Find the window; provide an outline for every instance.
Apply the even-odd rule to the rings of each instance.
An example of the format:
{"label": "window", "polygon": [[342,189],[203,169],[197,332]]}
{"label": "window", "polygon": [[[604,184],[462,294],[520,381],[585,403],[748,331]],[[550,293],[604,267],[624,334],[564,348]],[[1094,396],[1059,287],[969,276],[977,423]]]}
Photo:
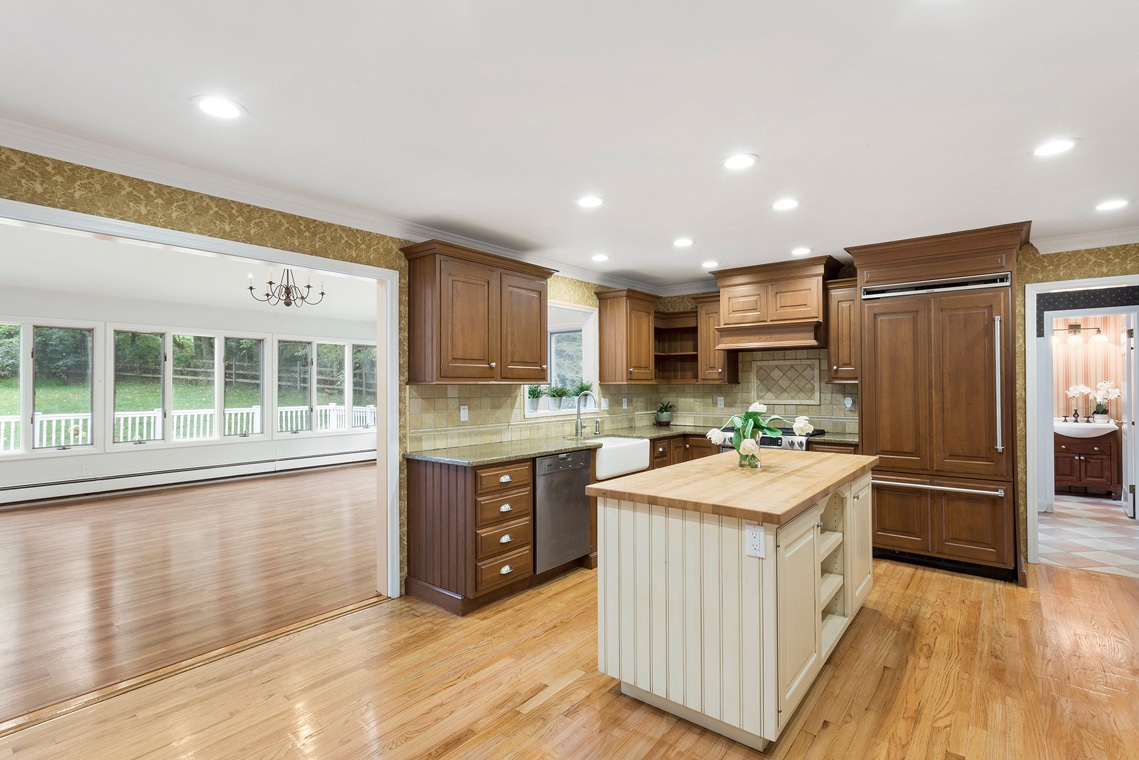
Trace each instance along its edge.
{"label": "window", "polygon": [[22,449],[21,432],[20,384],[21,330],[19,325],[0,324],[0,454],[18,451]]}
{"label": "window", "polygon": [[177,440],[188,440],[216,437],[215,348],[215,338],[206,336],[180,335],[172,335],[172,384],[171,399],[172,439]]}
{"label": "window", "polygon": [[258,339],[226,338],[225,343],[223,387],[224,429],[225,436],[241,436],[258,435],[264,432],[262,417],[262,360],[263,342]]}
{"label": "window", "polygon": [[314,407],[314,430],[335,430],[347,427],[346,410],[346,382],[345,372],[347,347],[342,344],[318,344],[316,346],[316,395]]}
{"label": "window", "polygon": [[277,382],[278,430],[282,432],[298,432],[311,429],[310,420],[310,376],[312,344],[306,342],[278,341],[278,375]]}
{"label": "window", "polygon": [[[566,305],[550,305],[548,314],[549,334],[549,362],[550,384],[543,386],[532,385],[526,387],[525,416],[575,412],[577,404],[577,396],[587,389],[597,394],[599,390],[593,380],[597,375],[598,354],[596,310]],[[596,401],[587,395],[582,404],[582,410],[596,410]]]}
{"label": "window", "polygon": [[137,442],[163,439],[164,395],[163,390],[164,334],[127,331],[114,331],[114,442]]}
{"label": "window", "polygon": [[377,355],[375,346],[352,345],[352,354],[353,377],[352,384],[352,428],[374,428],[376,423],[377,385]]}
{"label": "window", "polygon": [[35,422],[33,440],[33,448],[59,448],[92,444],[92,419],[93,329],[38,327],[33,328],[33,409]]}

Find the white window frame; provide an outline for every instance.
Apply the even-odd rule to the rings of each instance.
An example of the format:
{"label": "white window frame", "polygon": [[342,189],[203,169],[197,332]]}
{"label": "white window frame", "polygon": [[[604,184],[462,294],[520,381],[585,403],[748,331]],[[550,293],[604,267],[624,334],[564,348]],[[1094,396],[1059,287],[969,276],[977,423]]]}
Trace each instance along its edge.
{"label": "white window frame", "polygon": [[[549,301],[547,306],[587,314],[586,320],[582,327],[583,339],[582,363],[583,367],[583,381],[589,380],[593,386],[593,392],[598,400],[598,406],[581,408],[583,413],[597,414],[601,410],[602,404],[601,386],[598,380],[599,347],[598,326],[598,308],[565,302]],[[523,383],[523,419],[535,419],[557,417],[576,416],[576,408],[555,410],[545,409],[530,411],[526,404],[528,386],[538,384],[550,388],[550,383]],[[551,353],[550,360],[549,377],[553,376],[551,336],[556,333],[569,331],[550,331],[547,337],[548,349]],[[592,352],[588,362],[586,354],[587,348],[591,348]]]}

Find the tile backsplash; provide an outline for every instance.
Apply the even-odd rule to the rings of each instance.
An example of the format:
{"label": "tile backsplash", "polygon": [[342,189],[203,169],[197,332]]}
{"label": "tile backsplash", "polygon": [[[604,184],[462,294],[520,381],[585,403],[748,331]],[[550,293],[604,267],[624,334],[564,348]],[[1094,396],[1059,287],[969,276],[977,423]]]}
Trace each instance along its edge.
{"label": "tile backsplash", "polygon": [[[743,352],[739,355],[741,383],[734,385],[600,385],[600,396],[609,400],[609,410],[582,413],[591,425],[600,416],[602,433],[651,424],[659,403],[666,400],[674,403],[674,425],[721,426],[731,415],[745,410],[754,400],[766,403],[769,411],[793,420],[796,415],[808,415],[815,426],[832,433],[857,434],[858,384],[826,384],[828,365],[825,349]],[[501,441],[573,435],[574,416],[524,418],[525,385],[411,385],[407,386],[408,432],[407,450],[416,451]],[[468,420],[460,423],[460,406],[468,406]],[[724,397],[724,408],[717,408],[717,397]],[[844,399],[851,398],[851,409],[845,408]],[[622,409],[622,399],[628,399],[628,408]]]}

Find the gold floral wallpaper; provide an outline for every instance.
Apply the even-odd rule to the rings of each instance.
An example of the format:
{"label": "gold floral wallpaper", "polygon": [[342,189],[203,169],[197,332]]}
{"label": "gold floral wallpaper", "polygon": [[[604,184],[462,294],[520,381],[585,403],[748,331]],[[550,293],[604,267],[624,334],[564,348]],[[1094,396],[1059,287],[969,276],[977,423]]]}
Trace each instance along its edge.
{"label": "gold floral wallpaper", "polygon": [[1027,463],[1026,440],[1026,340],[1024,330],[1024,284],[1061,281],[1135,274],[1139,274],[1139,243],[1049,254],[1042,254],[1030,243],[1017,252],[1017,279],[1019,283],[1015,301],[1016,339],[1016,389],[1018,482],[1017,497],[1019,545],[1023,556],[1027,550]]}
{"label": "gold floral wallpaper", "polygon": [[[0,146],[0,197],[21,202],[229,240],[400,271],[400,440],[406,440],[405,384],[407,375],[406,337],[407,333],[407,266],[400,249],[411,242],[387,236],[133,178]],[[401,505],[401,546],[406,546],[406,480],[401,456],[400,483]],[[401,575],[406,573],[406,552],[401,550]]]}
{"label": "gold floral wallpaper", "polygon": [[599,307],[596,292],[609,289],[608,288],[595,284],[558,275],[553,275],[548,282],[548,300],[595,308]]}

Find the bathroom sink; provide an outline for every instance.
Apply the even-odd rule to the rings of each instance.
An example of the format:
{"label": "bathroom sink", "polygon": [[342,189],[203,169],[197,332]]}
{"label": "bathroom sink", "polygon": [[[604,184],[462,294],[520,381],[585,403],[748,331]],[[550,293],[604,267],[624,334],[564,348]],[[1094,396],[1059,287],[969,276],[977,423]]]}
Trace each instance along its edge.
{"label": "bathroom sink", "polygon": [[647,469],[650,461],[650,448],[648,439],[617,437],[593,437],[585,440],[601,444],[601,448],[596,450],[596,477],[599,481]]}
{"label": "bathroom sink", "polygon": [[1117,429],[1115,422],[1103,423],[1081,423],[1054,421],[1054,432],[1058,434],[1070,437],[1085,438],[1097,437],[1111,432]]}

